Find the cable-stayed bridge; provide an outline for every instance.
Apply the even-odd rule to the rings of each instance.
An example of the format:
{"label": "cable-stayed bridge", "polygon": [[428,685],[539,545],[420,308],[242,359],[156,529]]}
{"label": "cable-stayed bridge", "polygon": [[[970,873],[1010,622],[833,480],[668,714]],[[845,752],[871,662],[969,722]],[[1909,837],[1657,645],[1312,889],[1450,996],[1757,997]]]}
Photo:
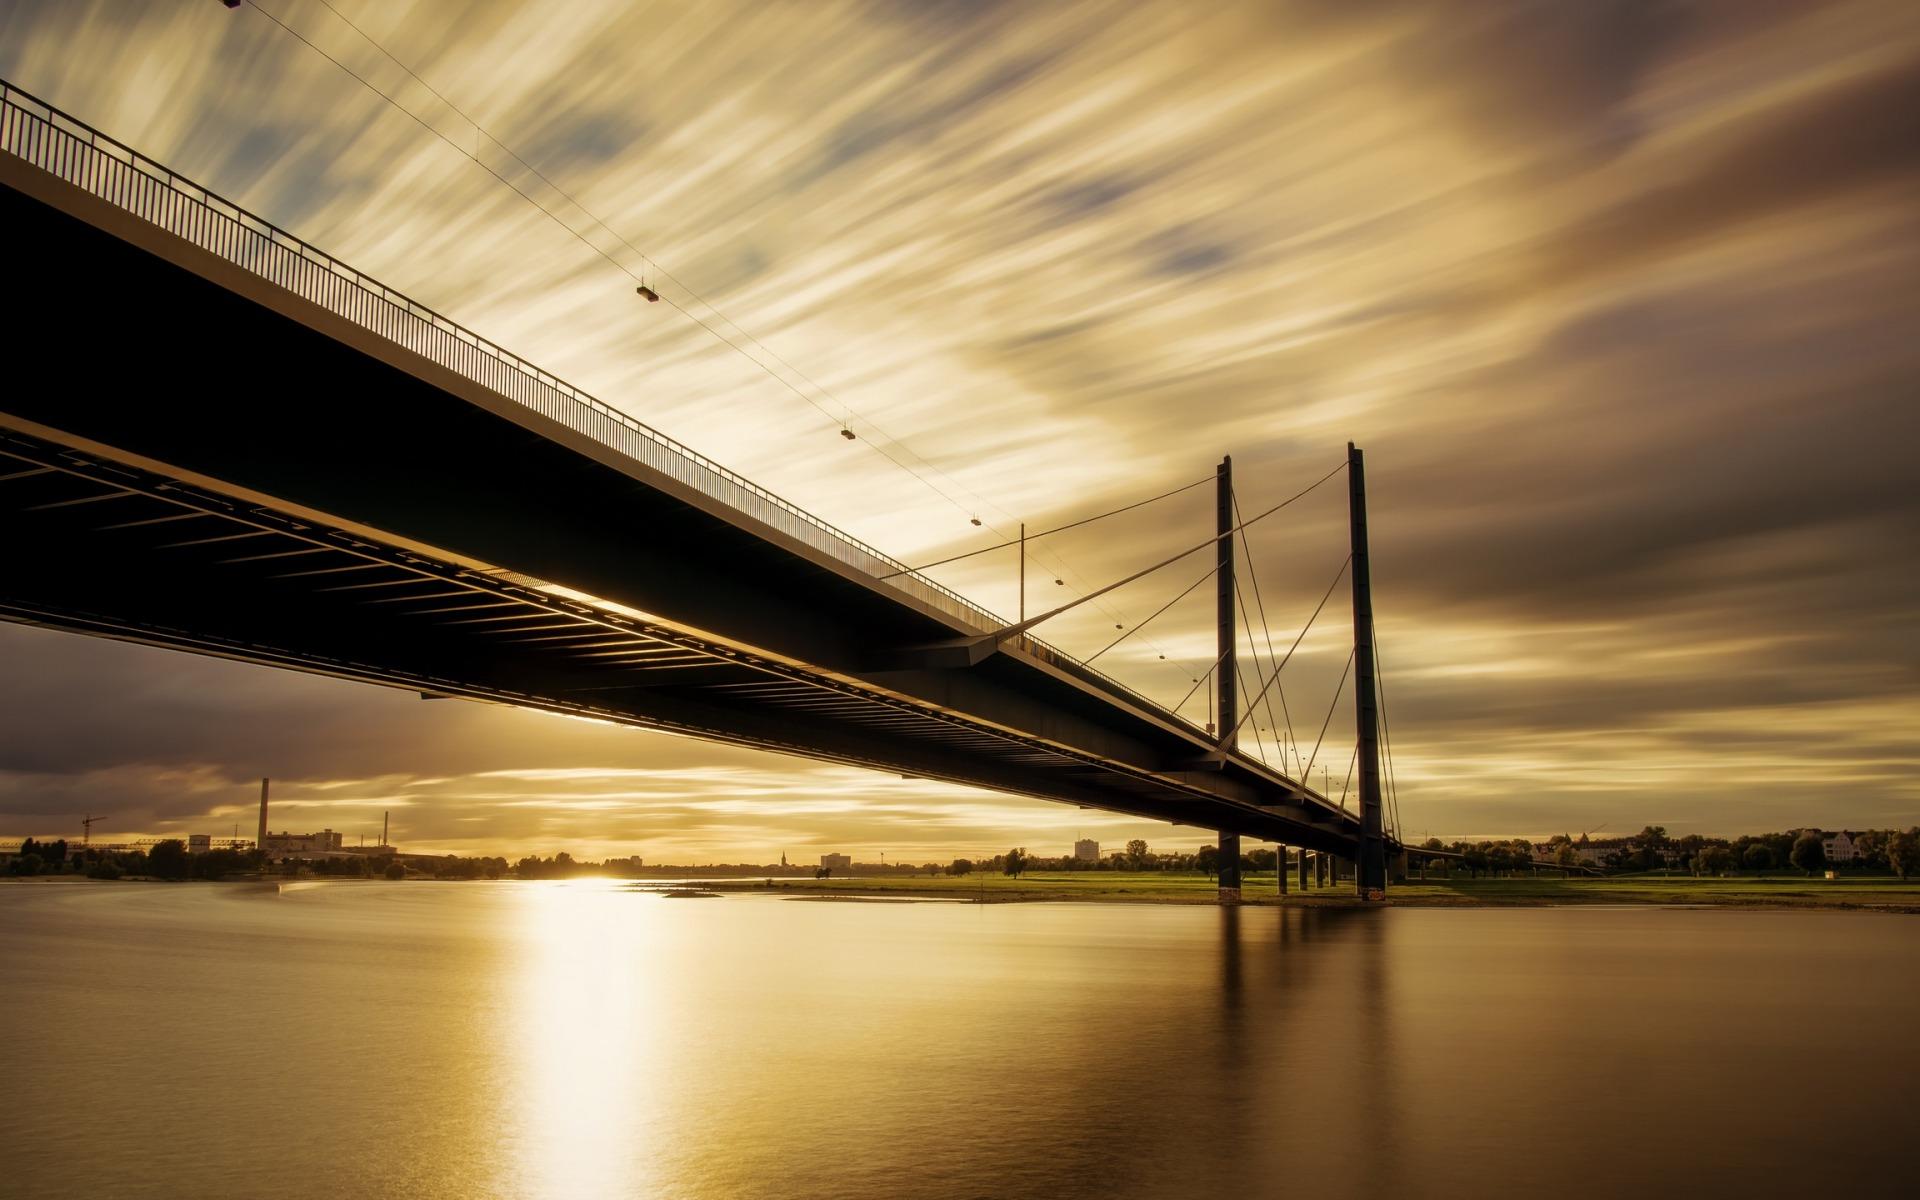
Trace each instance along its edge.
{"label": "cable-stayed bridge", "polygon": [[1203,728],[1038,639],[1030,630],[1066,607],[1010,623],[306,243],[10,85],[0,84],[0,216],[10,268],[15,376],[0,413],[0,618],[458,697],[572,714],[1211,829],[1221,834],[1222,887],[1237,893],[1241,835],[1352,860],[1361,894],[1378,894],[1396,843],[1384,827],[1362,459],[1349,450],[1352,552],[1342,571],[1352,597],[1357,803],[1350,809],[1239,747],[1239,733],[1285,660],[1242,697],[1234,546],[1251,522],[1237,512],[1229,462],[1220,466],[1215,534],[1138,574],[1199,554],[1214,560],[1221,654],[1209,672],[1218,722]]}

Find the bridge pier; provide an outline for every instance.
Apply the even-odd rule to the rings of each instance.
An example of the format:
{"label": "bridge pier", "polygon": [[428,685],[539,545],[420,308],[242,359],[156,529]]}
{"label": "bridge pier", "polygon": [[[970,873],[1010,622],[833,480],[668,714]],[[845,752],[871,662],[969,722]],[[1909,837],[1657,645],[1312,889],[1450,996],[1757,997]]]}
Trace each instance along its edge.
{"label": "bridge pier", "polygon": [[1238,905],[1241,900],[1242,882],[1240,864],[1240,838],[1238,834],[1221,832],[1218,838],[1218,903],[1228,906]]}
{"label": "bridge pier", "polygon": [[1328,884],[1328,857],[1322,852],[1316,851],[1314,855],[1314,886],[1318,888],[1325,888]]}
{"label": "bridge pier", "polygon": [[1279,896],[1284,897],[1288,894],[1288,877],[1289,865],[1287,861],[1288,847],[1284,844],[1278,844],[1276,848],[1276,863],[1277,891]]}
{"label": "bridge pier", "polygon": [[1303,847],[1296,852],[1297,864],[1298,888],[1303,893],[1309,889],[1309,851]]}

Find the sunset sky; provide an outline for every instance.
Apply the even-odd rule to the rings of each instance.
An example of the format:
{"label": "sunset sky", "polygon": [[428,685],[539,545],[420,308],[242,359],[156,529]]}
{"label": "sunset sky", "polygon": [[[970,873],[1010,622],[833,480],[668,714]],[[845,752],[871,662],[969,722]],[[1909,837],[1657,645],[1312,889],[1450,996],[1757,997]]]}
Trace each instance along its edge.
{"label": "sunset sky", "polygon": [[[1687,2],[863,3],[331,3],[498,139],[490,141],[317,0],[266,0],[263,7],[419,116],[411,118],[260,13],[200,0],[0,0],[0,74],[907,562],[924,562],[1198,481],[1231,452],[1244,507],[1266,508],[1334,467],[1350,439],[1366,448],[1381,648],[1405,833],[1449,837],[1881,826],[1920,822],[1920,4]],[[1025,847],[1062,854],[1076,834],[1191,847],[1205,835],[980,791],[63,634],[0,624],[0,835],[118,835],[250,831],[258,777],[275,777],[276,827],[376,833],[387,809],[403,849],[641,855],[657,862],[810,860],[824,850],[917,861]],[[1213,500],[1205,488],[1040,545],[1035,586],[1059,603],[1209,535]],[[1276,641],[1291,641],[1345,555],[1344,494],[1330,486],[1256,530],[1252,556]],[[1200,589],[1099,664],[1169,705],[1213,659],[1210,589]],[[732,321],[822,388],[817,408],[672,308],[639,302],[626,275],[467,157],[473,153],[635,271],[716,326]],[[1048,640],[1084,656],[1194,582],[1181,566],[1042,628]],[[1331,700],[1352,632],[1343,612],[1317,626],[1285,678],[1296,730],[1310,742]],[[1015,610],[1015,561],[1001,552],[931,572],[996,612]],[[1344,705],[1327,733],[1335,793],[1352,743]],[[610,234],[508,156],[503,144],[608,223]]]}

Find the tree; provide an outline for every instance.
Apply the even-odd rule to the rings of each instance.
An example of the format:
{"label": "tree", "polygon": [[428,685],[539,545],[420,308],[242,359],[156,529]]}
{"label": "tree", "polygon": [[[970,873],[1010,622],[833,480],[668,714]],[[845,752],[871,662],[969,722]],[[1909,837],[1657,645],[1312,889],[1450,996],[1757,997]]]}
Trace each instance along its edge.
{"label": "tree", "polygon": [[1633,840],[1639,859],[1639,864],[1642,870],[1652,870],[1665,864],[1664,852],[1669,842],[1665,827],[1648,825]]}
{"label": "tree", "polygon": [[391,881],[404,880],[406,873],[406,868],[397,858],[388,862],[384,871],[384,877]]}
{"label": "tree", "polygon": [[1732,855],[1725,847],[1708,845],[1702,848],[1695,857],[1696,869],[1699,874],[1706,876],[1718,875],[1728,869],[1732,862]]}
{"label": "tree", "polygon": [[1563,868],[1568,868],[1580,865],[1580,856],[1576,847],[1570,840],[1562,840],[1557,843],[1554,852],[1554,861]]}
{"label": "tree", "polygon": [[1889,864],[1904,883],[1920,865],[1920,826],[1889,836],[1886,846],[1886,856]]}
{"label": "tree", "polygon": [[964,858],[955,858],[946,870],[950,876],[964,876],[974,871],[975,865],[972,860]]}
{"label": "tree", "polygon": [[1016,878],[1028,867],[1028,856],[1024,848],[1015,848],[1008,851],[1004,859],[1003,872],[1008,876]]}
{"label": "tree", "polygon": [[1126,847],[1126,859],[1129,870],[1137,871],[1144,870],[1148,856],[1148,843],[1141,839],[1134,839],[1127,842]]}
{"label": "tree", "polygon": [[1790,856],[1792,864],[1802,870],[1810,877],[1818,870],[1824,866],[1824,854],[1823,841],[1817,832],[1809,830],[1804,832],[1794,841]]}
{"label": "tree", "polygon": [[1210,878],[1216,874],[1220,863],[1219,849],[1211,844],[1200,848],[1195,857],[1195,865]]}
{"label": "tree", "polygon": [[44,864],[38,853],[23,851],[15,854],[8,865],[9,873],[21,876],[30,876],[40,873]]}
{"label": "tree", "polygon": [[1474,846],[1466,849],[1463,854],[1464,864],[1469,870],[1471,878],[1477,878],[1481,872],[1487,870],[1489,866],[1489,857],[1486,850],[1478,846]]}
{"label": "tree", "polygon": [[163,879],[176,880],[188,878],[190,862],[184,842],[178,839],[166,839],[148,849],[148,873]]}
{"label": "tree", "polygon": [[1763,875],[1775,866],[1775,858],[1771,849],[1764,842],[1754,842],[1748,846],[1743,856],[1743,862],[1746,868]]}

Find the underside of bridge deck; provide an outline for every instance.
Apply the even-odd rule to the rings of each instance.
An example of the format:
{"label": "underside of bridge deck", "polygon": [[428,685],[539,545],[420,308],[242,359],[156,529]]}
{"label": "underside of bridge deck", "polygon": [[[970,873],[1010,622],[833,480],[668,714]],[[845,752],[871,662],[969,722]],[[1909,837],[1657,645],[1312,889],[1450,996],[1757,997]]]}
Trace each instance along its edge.
{"label": "underside of bridge deck", "polygon": [[369,332],[0,153],[0,227],[7,242],[15,380],[0,409],[0,617],[416,690],[572,713],[1351,854],[1358,827],[1352,816],[1242,754],[1220,755],[1204,733],[1089,670],[1018,643],[959,667],[939,648],[982,631],[862,571]]}

